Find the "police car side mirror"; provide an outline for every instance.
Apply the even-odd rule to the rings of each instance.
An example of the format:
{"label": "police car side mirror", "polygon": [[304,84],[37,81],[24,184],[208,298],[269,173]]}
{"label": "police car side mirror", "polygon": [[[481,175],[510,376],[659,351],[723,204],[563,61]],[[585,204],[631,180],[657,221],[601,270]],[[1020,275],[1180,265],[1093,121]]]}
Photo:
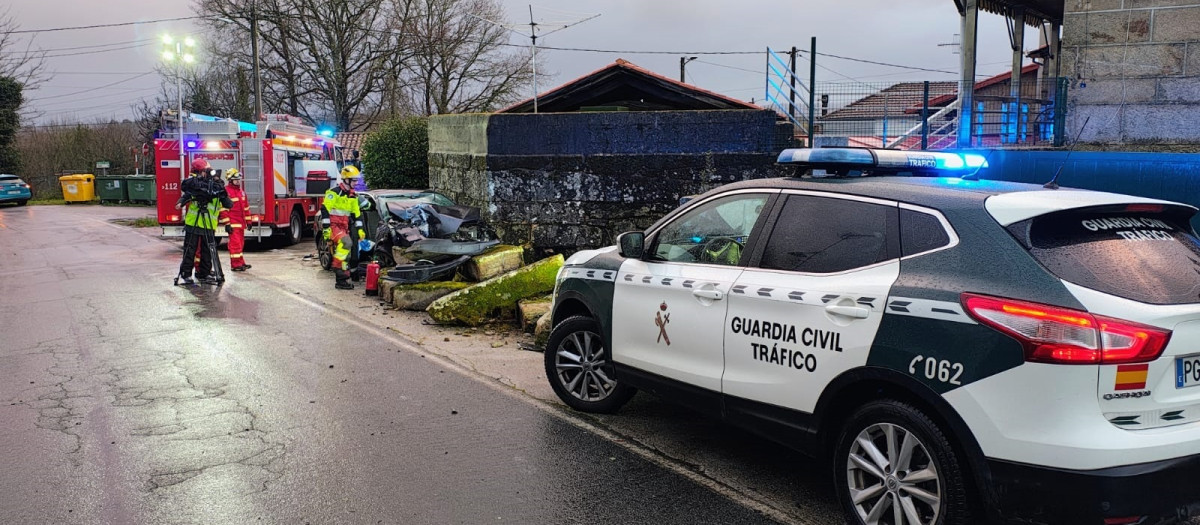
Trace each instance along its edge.
{"label": "police car side mirror", "polygon": [[619,248],[619,252],[622,257],[634,259],[639,259],[643,256],[645,236],[644,232],[638,231],[629,231],[621,234],[617,236],[617,241]]}

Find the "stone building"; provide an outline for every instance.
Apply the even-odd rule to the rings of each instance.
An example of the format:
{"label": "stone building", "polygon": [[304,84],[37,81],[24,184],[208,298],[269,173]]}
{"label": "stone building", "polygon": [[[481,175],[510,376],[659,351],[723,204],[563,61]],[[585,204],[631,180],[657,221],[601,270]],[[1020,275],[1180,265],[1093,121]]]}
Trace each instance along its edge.
{"label": "stone building", "polygon": [[1189,149],[1200,144],[1200,0],[1066,0],[1063,25],[1061,74],[1070,80],[1067,125],[1068,139],[1099,145],[1119,145],[1126,149]]}
{"label": "stone building", "polygon": [[616,233],[645,227],[677,206],[681,197],[699,193],[728,182],[782,174],[774,162],[781,148],[790,145],[791,126],[780,122],[775,113],[644,70],[623,60],[538,96],[538,113],[534,113],[531,99],[496,113],[432,116],[429,126],[429,184],[464,205],[478,206],[506,243],[527,245],[542,250],[566,252],[612,244]]}

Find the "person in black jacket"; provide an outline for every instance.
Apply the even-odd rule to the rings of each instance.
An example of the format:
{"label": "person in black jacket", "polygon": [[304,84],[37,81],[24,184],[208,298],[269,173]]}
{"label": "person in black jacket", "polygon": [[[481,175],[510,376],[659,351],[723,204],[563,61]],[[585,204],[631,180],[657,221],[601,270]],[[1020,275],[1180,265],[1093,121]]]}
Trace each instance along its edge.
{"label": "person in black jacket", "polygon": [[175,280],[175,284],[183,283],[189,285],[195,284],[192,275],[193,270],[201,283],[219,285],[225,281],[216,252],[216,241],[215,234],[221,208],[230,209],[232,204],[223,185],[215,176],[208,162],[203,159],[195,159],[191,165],[192,176],[181,183],[181,196],[176,205],[176,209],[183,209],[186,205],[184,251],[179,273]]}

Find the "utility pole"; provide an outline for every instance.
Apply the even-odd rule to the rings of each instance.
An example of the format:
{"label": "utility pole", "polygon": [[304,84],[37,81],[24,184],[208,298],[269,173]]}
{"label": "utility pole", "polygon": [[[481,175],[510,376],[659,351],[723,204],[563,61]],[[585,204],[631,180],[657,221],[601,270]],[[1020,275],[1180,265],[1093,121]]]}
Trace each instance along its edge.
{"label": "utility pole", "polygon": [[698,58],[694,56],[690,57],[686,57],[680,56],[680,83],[686,83],[686,74],[685,72],[686,68],[686,64]]}
{"label": "utility pole", "polygon": [[815,36],[811,38],[810,59],[810,78],[808,108],[808,122],[809,126],[808,133],[808,145],[810,148],[814,147],[815,139],[815,113],[814,109],[815,99],[815,77],[816,73],[817,41]]}
{"label": "utility pole", "polygon": [[[796,74],[796,65],[798,49],[794,46],[792,46],[790,52],[790,63],[789,65],[791,74],[790,76],[789,105],[789,116],[794,119],[796,118],[795,113],[795,96]],[[810,86],[811,91],[812,86]]]}
{"label": "utility pole", "polygon": [[262,118],[262,102],[260,74],[259,39],[257,8],[257,0],[251,4],[251,24],[253,71],[254,103],[254,122]]}
{"label": "utility pole", "polygon": [[[532,9],[532,5],[529,4],[530,20],[528,24],[520,24],[510,27],[502,23],[483,18],[473,14],[467,13],[469,16],[505,29],[519,35],[529,37],[531,41],[531,64],[533,76],[533,113],[538,113],[538,99],[536,59],[537,48],[536,43],[538,36],[546,36],[600,16],[598,13],[576,21],[565,23],[547,32],[543,27],[543,33],[538,35],[538,28],[552,23],[536,23]],[[515,28],[528,25],[530,34],[526,35]]]}

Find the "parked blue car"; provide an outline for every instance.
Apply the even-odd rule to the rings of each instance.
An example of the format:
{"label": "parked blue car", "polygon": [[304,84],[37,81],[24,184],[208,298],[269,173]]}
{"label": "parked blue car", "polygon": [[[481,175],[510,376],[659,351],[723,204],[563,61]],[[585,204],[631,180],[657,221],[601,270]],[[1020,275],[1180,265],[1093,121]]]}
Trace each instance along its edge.
{"label": "parked blue car", "polygon": [[0,174],[0,204],[15,202],[17,206],[24,206],[32,197],[32,191],[31,186],[17,176],[9,174]]}

